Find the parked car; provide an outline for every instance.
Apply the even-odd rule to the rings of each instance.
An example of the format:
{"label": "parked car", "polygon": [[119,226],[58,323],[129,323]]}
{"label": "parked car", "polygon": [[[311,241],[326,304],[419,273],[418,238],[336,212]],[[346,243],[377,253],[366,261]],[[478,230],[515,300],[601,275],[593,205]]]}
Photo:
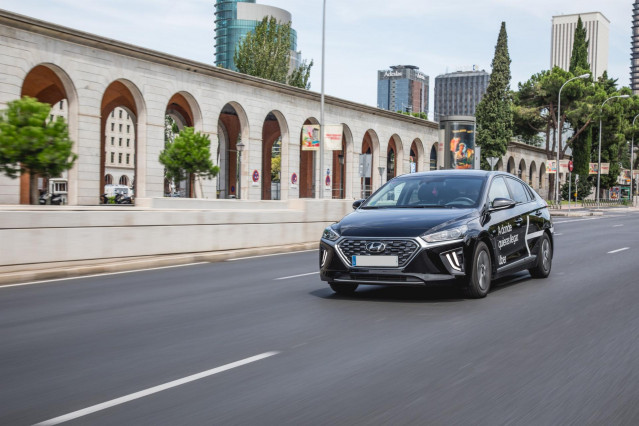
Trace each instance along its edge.
{"label": "parked car", "polygon": [[336,293],[351,294],[361,285],[426,285],[447,283],[461,286],[469,297],[478,298],[487,296],[493,279],[527,269],[534,278],[545,278],[550,274],[553,254],[553,226],[547,204],[524,182],[510,174],[472,170],[443,170],[403,175],[389,181],[367,199],[354,202],[355,211],[324,230],[320,243],[320,276]]}

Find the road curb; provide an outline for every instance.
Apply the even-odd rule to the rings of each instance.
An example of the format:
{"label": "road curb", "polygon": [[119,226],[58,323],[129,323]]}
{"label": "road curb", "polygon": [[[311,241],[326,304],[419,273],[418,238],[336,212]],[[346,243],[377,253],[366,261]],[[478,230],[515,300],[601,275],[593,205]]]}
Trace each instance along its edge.
{"label": "road curb", "polygon": [[38,264],[24,265],[24,269],[0,273],[0,286],[27,282],[48,280],[118,272],[125,272],[152,268],[183,265],[202,262],[219,262],[237,258],[275,254],[281,254],[318,248],[318,242],[310,242],[290,245],[242,249],[216,252],[192,253],[173,255],[156,256],[140,258],[117,258],[105,260],[99,260],[100,264],[88,264],[84,261],[80,262],[64,262],[60,265],[53,266],[49,264],[44,265]]}

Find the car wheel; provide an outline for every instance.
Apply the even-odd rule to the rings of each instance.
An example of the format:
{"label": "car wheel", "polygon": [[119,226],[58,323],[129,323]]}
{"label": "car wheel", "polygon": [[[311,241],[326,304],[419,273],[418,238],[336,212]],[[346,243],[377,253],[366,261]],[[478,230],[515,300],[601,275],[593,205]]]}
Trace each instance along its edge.
{"label": "car wheel", "polygon": [[492,277],[492,264],[489,250],[487,246],[484,242],[479,242],[476,247],[473,257],[472,267],[466,283],[465,292],[466,296],[472,298],[482,298],[486,296],[490,288]]}
{"label": "car wheel", "polygon": [[538,249],[536,266],[528,270],[533,278],[545,278],[549,276],[551,270],[552,262],[552,247],[548,235],[544,233],[539,242],[539,247]]}
{"label": "car wheel", "polygon": [[332,290],[336,293],[342,295],[351,295],[355,292],[358,287],[358,284],[346,283],[335,283],[331,282],[329,284]]}

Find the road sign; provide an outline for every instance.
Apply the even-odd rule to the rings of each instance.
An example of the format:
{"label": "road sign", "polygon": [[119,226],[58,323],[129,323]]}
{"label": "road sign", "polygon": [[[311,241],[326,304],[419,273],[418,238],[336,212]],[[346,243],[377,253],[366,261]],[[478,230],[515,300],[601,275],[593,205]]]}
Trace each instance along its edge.
{"label": "road sign", "polygon": [[499,159],[499,157],[487,157],[486,159],[491,167],[491,170],[493,170],[495,165],[498,163]]}
{"label": "road sign", "polygon": [[573,170],[573,162],[571,161],[569,161],[568,165],[568,169],[571,173]]}

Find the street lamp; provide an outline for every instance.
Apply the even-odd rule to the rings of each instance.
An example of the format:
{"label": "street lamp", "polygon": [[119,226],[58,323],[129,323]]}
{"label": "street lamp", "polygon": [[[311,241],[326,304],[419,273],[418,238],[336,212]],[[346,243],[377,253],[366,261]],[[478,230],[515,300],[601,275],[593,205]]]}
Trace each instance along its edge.
{"label": "street lamp", "polygon": [[237,198],[241,200],[241,173],[242,175],[241,168],[242,164],[241,160],[242,156],[242,151],[244,150],[245,146],[245,145],[240,138],[240,140],[236,145],[236,149],[238,153],[238,162],[237,183]]}
{"label": "street lamp", "polygon": [[597,193],[596,195],[597,207],[601,206],[600,205],[600,186],[601,164],[601,151],[602,129],[602,120],[603,108],[606,103],[610,100],[616,98],[628,98],[630,95],[618,95],[610,97],[603,102],[600,109],[599,135],[598,154],[598,159],[597,182]]}
{"label": "street lamp", "polygon": [[630,192],[631,202],[635,203],[634,202],[634,199],[633,194],[634,196],[633,187],[634,183],[633,170],[633,165],[634,143],[634,133],[635,121],[639,115],[638,113],[633,119],[632,123],[632,127],[633,133],[631,142],[630,163],[630,171],[631,185]]}
{"label": "street lamp", "polygon": [[559,134],[563,129],[559,128],[561,117],[561,94],[562,90],[566,84],[573,80],[578,79],[590,78],[591,74],[589,72],[584,74],[571,78],[564,83],[561,87],[559,91],[558,98],[558,111],[557,122],[558,130],[556,136],[556,147],[557,151],[556,160],[556,175],[555,183],[556,201],[558,206],[560,204],[559,195],[559,157],[560,152],[559,141],[560,136]]}
{"label": "street lamp", "polygon": [[[319,151],[320,159],[320,180],[324,170],[324,102],[325,92],[324,88],[325,76],[325,32],[326,10],[326,0],[323,0],[323,8],[322,31],[322,50],[321,81],[320,117],[320,147]],[[322,182],[320,182],[320,186],[319,197],[320,199],[324,198],[324,186]]]}

